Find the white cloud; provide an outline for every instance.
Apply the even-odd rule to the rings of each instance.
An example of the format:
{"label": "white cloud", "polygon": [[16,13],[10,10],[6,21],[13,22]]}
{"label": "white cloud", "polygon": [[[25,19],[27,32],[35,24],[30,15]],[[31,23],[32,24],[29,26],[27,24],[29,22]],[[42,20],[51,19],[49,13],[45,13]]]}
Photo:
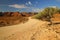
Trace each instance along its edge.
{"label": "white cloud", "polygon": [[14,4],[12,5],[8,5],[9,7],[20,8],[28,8],[26,5],[22,4],[23,5]]}
{"label": "white cloud", "polygon": [[32,5],[31,1],[29,1],[25,4],[28,5]]}
{"label": "white cloud", "polygon": [[38,8],[37,8],[31,10],[34,12],[38,12],[42,10]]}
{"label": "white cloud", "polygon": [[36,8],[31,10],[34,12],[40,12],[44,10],[45,9]]}
{"label": "white cloud", "polygon": [[58,6],[53,6],[51,7],[56,8]]}
{"label": "white cloud", "polygon": [[25,4],[28,5],[28,3]]}
{"label": "white cloud", "polygon": [[29,1],[28,3],[31,5],[32,3]]}
{"label": "white cloud", "polygon": [[47,6],[49,7],[56,8],[58,6]]}

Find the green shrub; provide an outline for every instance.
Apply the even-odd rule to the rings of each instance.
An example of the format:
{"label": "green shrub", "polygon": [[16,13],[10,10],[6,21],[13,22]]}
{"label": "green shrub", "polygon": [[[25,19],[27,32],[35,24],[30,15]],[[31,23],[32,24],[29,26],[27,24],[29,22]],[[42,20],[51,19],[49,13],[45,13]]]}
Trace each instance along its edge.
{"label": "green shrub", "polygon": [[57,13],[59,9],[56,7],[57,8],[48,7],[46,8],[41,12],[40,12],[36,15],[32,17],[38,19],[42,19],[46,18],[47,19],[48,18],[49,20],[52,16],[53,18],[53,14]]}

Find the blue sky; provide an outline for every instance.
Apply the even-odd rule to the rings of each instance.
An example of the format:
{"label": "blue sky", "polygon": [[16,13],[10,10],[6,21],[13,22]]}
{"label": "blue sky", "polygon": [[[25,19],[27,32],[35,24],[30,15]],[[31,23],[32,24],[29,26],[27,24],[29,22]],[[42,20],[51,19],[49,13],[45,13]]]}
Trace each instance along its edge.
{"label": "blue sky", "polygon": [[26,12],[37,12],[41,10],[46,7],[50,6],[54,7],[58,6],[56,7],[60,7],[60,0],[0,0],[0,11],[6,12],[9,11],[13,11]]}

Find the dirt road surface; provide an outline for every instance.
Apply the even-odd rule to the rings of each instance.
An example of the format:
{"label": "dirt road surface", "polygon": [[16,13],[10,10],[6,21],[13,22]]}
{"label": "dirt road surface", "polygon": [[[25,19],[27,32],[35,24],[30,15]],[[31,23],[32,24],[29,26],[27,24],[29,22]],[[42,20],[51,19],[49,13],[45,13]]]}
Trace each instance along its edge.
{"label": "dirt road surface", "polygon": [[48,28],[50,27],[46,27],[44,26],[48,23],[35,19],[32,19],[30,17],[28,22],[15,25],[11,26],[1,27],[0,30],[0,40],[60,40],[60,35],[58,34],[54,31],[50,29]]}

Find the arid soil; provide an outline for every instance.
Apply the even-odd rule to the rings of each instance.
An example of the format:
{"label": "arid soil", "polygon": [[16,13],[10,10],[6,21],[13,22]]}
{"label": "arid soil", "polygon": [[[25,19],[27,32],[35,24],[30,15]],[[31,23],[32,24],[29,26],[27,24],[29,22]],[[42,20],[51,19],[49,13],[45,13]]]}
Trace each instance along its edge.
{"label": "arid soil", "polygon": [[1,27],[0,30],[0,40],[60,40],[60,24],[47,25],[49,24],[49,22],[37,20],[38,19],[33,19],[29,18],[28,22],[15,25],[11,26],[6,27],[8,26],[5,27]]}

